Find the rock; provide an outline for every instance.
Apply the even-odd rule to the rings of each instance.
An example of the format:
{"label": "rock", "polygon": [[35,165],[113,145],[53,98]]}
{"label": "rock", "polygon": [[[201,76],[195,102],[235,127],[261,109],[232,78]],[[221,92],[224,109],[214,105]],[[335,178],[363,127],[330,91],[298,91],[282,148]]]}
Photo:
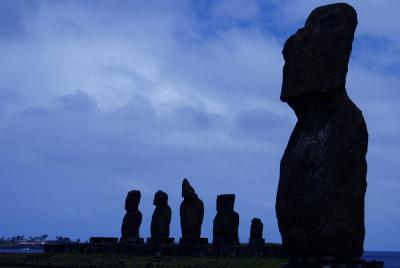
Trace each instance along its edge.
{"label": "rock", "polygon": [[276,201],[276,213],[284,247],[291,256],[313,257],[326,256],[351,259],[362,256],[365,230],[364,225],[364,198],[366,190],[367,163],[365,158],[368,144],[368,133],[362,113],[349,98],[346,92],[345,85],[347,71],[357,19],[356,11],[349,5],[341,3],[319,7],[310,14],[304,26],[288,39],[284,45],[283,54],[285,60],[281,100],[287,103],[294,111],[298,120],[292,133],[281,161],[279,183]]}
{"label": "rock", "polygon": [[239,244],[238,232],[239,222],[239,214],[234,211],[235,194],[223,194],[217,196],[217,213],[214,219],[213,224],[213,246],[231,246]]}
{"label": "rock", "polygon": [[186,178],[182,181],[182,196],[184,199],[180,207],[180,219],[182,234],[182,239],[190,238],[194,238],[199,239],[201,234],[201,228],[204,216],[204,206],[202,201],[198,197],[194,190]]}
{"label": "rock", "polygon": [[121,230],[121,241],[128,241],[135,243],[135,242],[139,243],[143,243],[143,239],[139,237],[139,230],[142,220],[142,215],[138,208],[140,202],[141,196],[140,191],[134,190],[128,192],[125,202],[125,207],[126,213],[123,219]]}
{"label": "rock", "polygon": [[251,224],[250,237],[249,242],[249,246],[254,248],[262,246],[265,244],[265,239],[263,239],[263,225],[262,221],[258,218],[253,218]]}
{"label": "rock", "polygon": [[161,191],[157,191],[154,197],[153,203],[156,207],[154,211],[152,216],[151,227],[151,239],[158,238],[169,238],[170,232],[171,213],[171,209],[168,203],[168,196],[165,192]]}

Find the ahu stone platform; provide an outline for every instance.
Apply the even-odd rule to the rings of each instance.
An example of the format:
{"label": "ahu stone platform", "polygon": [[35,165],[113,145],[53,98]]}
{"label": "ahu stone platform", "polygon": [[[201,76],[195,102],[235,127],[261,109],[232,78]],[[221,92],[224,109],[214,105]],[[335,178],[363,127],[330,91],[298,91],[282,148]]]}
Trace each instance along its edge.
{"label": "ahu stone platform", "polygon": [[252,256],[261,257],[278,257],[285,258],[286,256],[283,251],[281,245],[277,244],[265,244],[256,248],[250,246],[246,244],[227,246],[217,246],[210,244],[204,238],[200,242],[202,243],[173,243],[170,241],[166,241],[166,243],[154,243],[148,240],[145,244],[126,243],[126,241],[115,238],[94,237],[90,239],[91,243],[74,243],[52,244],[44,245],[44,253],[63,253],[67,252],[86,253],[107,253],[111,254],[122,253],[127,253],[140,256],[151,255],[165,255],[188,256],[211,256],[248,257]]}

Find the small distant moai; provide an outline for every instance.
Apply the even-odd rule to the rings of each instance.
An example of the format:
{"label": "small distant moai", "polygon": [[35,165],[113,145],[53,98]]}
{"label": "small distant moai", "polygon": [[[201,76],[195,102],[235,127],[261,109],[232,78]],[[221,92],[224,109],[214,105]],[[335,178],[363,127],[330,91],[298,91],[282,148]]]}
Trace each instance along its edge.
{"label": "small distant moai", "polygon": [[174,238],[169,238],[170,232],[171,213],[171,209],[168,203],[168,196],[165,192],[161,191],[157,191],[154,197],[153,203],[156,207],[154,211],[152,216],[151,227],[151,238],[147,239],[149,243],[162,244],[168,244],[173,243]]}
{"label": "small distant moai", "polygon": [[234,211],[235,194],[223,194],[217,196],[217,202],[216,206],[217,208],[217,213],[214,219],[213,224],[213,246],[233,246],[239,244],[238,230],[239,224],[239,214]]}
{"label": "small distant moai", "polygon": [[138,208],[140,202],[141,196],[141,192],[137,190],[133,190],[128,193],[125,202],[125,207],[126,213],[123,219],[121,230],[121,242],[126,242],[142,244],[143,243],[143,239],[139,237],[139,231],[142,220],[142,214]]}
{"label": "small distant moai", "polygon": [[182,181],[182,196],[184,199],[180,207],[180,221],[181,225],[182,237],[179,242],[182,244],[207,244],[209,239],[205,238],[201,238],[201,228],[204,216],[204,206],[202,200],[199,199],[195,191],[186,178]]}
{"label": "small distant moai", "polygon": [[351,260],[362,256],[365,231],[364,224],[364,199],[367,185],[366,178],[367,169],[366,156],[368,144],[368,132],[362,113],[347,95],[345,85],[353,39],[357,24],[357,14],[353,7],[343,2],[319,7],[313,10],[307,19],[304,27],[300,29],[286,41],[283,51],[284,63],[281,97],[294,111],[298,120],[290,138],[281,161],[279,183],[276,201],[276,214],[284,248],[293,259],[317,259],[328,256],[332,258]]}
{"label": "small distant moai", "polygon": [[254,248],[258,248],[264,246],[265,243],[265,239],[263,239],[263,224],[260,218],[253,218],[251,223],[250,236],[249,243],[249,247]]}

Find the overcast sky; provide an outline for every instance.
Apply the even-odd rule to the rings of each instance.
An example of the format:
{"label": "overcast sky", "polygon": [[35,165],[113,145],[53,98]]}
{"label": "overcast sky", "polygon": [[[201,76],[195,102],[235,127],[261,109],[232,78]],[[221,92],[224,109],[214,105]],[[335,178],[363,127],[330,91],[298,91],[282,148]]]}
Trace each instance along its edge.
{"label": "overcast sky", "polygon": [[[85,239],[91,236],[119,236],[126,193],[133,189],[141,190],[143,221],[140,232],[144,238],[149,234],[153,195],[160,188],[168,193],[172,211],[171,236],[180,238],[179,211],[182,178],[187,177],[205,204],[203,236],[211,238],[216,196],[222,193],[236,193],[235,209],[240,215],[240,241],[248,241],[251,218],[260,217],[264,223],[264,234],[268,242],[280,242],[274,207],[279,174],[279,162],[296,120],[292,110],[279,100],[282,76],[283,59],[281,53],[284,41],[302,25],[313,8],[332,1],[288,0],[148,1],[27,1],[1,0],[0,5],[0,113],[0,213],[0,236],[49,234]],[[350,2],[357,9],[359,21],[347,81],[348,94],[364,113],[369,132],[368,167],[366,205],[366,250],[400,250],[400,183],[399,178],[400,156],[400,88],[400,0],[360,0]]]}

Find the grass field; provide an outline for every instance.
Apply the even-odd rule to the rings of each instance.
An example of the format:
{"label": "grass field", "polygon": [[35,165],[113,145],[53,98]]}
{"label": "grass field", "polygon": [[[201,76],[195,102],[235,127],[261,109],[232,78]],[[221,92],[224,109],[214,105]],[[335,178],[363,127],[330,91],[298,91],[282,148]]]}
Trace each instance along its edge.
{"label": "grass field", "polygon": [[0,255],[0,267],[64,267],[73,268],[121,267],[156,268],[160,267],[167,268],[228,268],[277,268],[286,263],[286,259],[280,259],[272,258],[268,259],[262,258],[247,258],[199,257],[156,256],[151,256],[141,257],[124,254],[96,254],[74,253],[44,254],[15,254],[5,253]]}

